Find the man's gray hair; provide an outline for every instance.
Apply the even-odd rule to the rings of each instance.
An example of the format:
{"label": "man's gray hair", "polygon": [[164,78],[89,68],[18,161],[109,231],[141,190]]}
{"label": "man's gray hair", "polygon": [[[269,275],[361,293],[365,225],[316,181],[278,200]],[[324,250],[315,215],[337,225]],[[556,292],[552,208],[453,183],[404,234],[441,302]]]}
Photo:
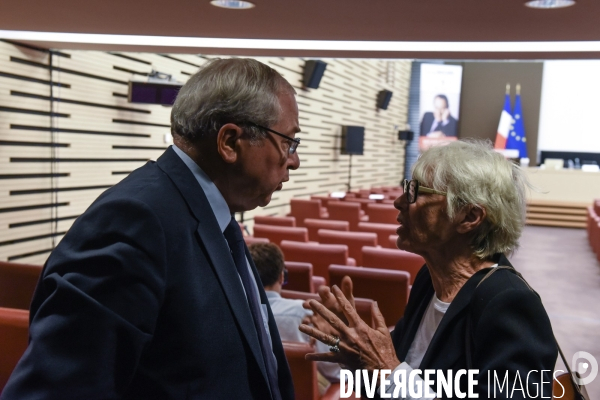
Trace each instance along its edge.
{"label": "man's gray hair", "polygon": [[414,166],[412,177],[424,185],[447,193],[448,216],[451,220],[461,208],[468,205],[485,208],[487,216],[483,223],[477,228],[471,243],[475,255],[481,259],[485,259],[496,253],[512,253],[517,247],[525,221],[526,207],[526,186],[530,186],[520,168],[492,149],[490,141],[456,141],[444,146],[433,147],[423,153]]}
{"label": "man's gray hair", "polygon": [[280,93],[295,93],[293,87],[276,71],[270,67],[253,59],[229,58],[231,59],[215,59],[208,62],[186,82],[177,96],[171,114],[171,132],[193,142],[216,134],[225,123],[235,123],[243,126],[254,140],[267,134],[247,123],[251,122],[268,128],[277,122],[281,111],[278,99]]}

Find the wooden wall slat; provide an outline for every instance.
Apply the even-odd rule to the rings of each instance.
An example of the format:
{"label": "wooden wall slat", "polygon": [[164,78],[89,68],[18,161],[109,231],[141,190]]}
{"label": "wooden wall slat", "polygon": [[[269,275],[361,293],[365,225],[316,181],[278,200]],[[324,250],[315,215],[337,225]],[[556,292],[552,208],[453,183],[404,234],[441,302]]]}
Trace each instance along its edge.
{"label": "wooden wall slat", "polygon": [[[52,248],[51,234],[57,243],[73,222],[105,188],[114,185],[148,160],[154,160],[166,149],[165,135],[170,135],[170,107],[127,103],[127,83],[131,79],[145,79],[152,69],[170,74],[179,81],[185,81],[213,56],[89,51],[62,51],[62,55],[53,56],[52,88],[54,117],[50,117],[50,73],[48,53],[0,41],[0,259],[42,264]],[[352,185],[355,189],[381,185],[395,185],[400,180],[404,162],[404,146],[396,140],[396,131],[406,123],[411,62],[405,61],[323,59],[328,65],[319,89],[303,89],[301,82],[304,59],[266,57],[258,59],[279,71],[296,88],[300,114],[302,146],[298,149],[302,168],[292,172],[282,191],[275,193],[268,207],[247,212],[244,216],[251,228],[253,215],[283,215],[289,211],[289,199],[346,189],[349,157],[340,153],[342,124],[365,125],[365,155],[353,157]],[[382,89],[392,90],[394,94],[388,110],[375,110],[376,93]],[[59,147],[50,146],[52,135]],[[52,163],[52,156],[60,161]]]}

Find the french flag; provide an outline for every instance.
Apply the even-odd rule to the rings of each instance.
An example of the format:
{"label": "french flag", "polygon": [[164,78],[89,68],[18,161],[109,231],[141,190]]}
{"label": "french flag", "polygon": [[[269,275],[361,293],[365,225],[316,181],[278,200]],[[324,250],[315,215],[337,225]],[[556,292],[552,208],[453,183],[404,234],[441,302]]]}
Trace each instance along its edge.
{"label": "french flag", "polygon": [[501,114],[496,136],[494,148],[497,149],[505,149],[508,136],[512,128],[513,122],[513,118],[510,111],[511,106],[510,97],[510,87],[511,86],[507,85],[507,90],[505,96],[505,100],[504,107]]}

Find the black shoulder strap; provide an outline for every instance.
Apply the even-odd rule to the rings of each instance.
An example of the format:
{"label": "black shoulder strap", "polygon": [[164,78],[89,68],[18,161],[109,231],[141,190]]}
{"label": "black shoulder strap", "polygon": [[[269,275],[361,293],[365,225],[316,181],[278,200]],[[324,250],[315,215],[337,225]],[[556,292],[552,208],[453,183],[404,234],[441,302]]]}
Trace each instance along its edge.
{"label": "black shoulder strap", "polygon": [[[569,374],[577,398],[581,400],[585,400],[586,396],[582,393],[587,393],[585,387],[580,387],[576,380],[576,375],[572,372],[568,362],[564,355],[556,338],[554,338],[558,351]],[[472,335],[472,317],[469,309],[469,314],[467,318],[467,325],[465,339],[465,351],[466,355],[467,369],[472,369],[472,353],[471,349]],[[541,300],[541,298],[516,269],[511,266],[498,266],[491,269],[480,281],[477,285],[476,289],[488,278],[495,272],[502,269],[508,269],[521,279],[530,290]],[[474,296],[476,291],[475,289]]]}

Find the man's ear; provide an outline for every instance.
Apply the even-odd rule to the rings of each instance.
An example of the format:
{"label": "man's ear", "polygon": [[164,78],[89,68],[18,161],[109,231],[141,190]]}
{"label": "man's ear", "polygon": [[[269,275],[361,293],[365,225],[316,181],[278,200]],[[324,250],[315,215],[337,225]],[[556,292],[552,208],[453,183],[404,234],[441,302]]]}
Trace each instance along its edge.
{"label": "man's ear", "polygon": [[477,228],[486,218],[487,214],[485,208],[475,205],[467,205],[458,213],[459,223],[457,229],[458,233],[466,233],[471,232]]}
{"label": "man's ear", "polygon": [[237,160],[239,147],[239,140],[243,133],[243,130],[237,124],[229,123],[222,126],[217,134],[217,151],[223,160],[227,163],[233,163]]}

